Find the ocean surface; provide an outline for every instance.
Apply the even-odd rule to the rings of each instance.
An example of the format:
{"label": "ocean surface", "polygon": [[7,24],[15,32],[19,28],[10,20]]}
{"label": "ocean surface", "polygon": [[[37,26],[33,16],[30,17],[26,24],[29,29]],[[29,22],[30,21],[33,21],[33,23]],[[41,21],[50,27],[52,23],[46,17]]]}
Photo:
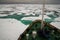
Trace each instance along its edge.
{"label": "ocean surface", "polygon": [[[17,40],[18,38],[25,30],[32,22],[39,19],[42,20],[42,14],[41,16],[42,10],[42,4],[0,4],[0,40]],[[44,21],[48,22],[52,25],[60,29],[60,24],[59,26],[60,22],[60,5],[57,5],[53,4],[55,5],[51,4],[47,4],[46,3],[45,8],[47,11],[46,13],[45,11],[44,20]],[[49,13],[49,11],[50,11],[50,12]]]}

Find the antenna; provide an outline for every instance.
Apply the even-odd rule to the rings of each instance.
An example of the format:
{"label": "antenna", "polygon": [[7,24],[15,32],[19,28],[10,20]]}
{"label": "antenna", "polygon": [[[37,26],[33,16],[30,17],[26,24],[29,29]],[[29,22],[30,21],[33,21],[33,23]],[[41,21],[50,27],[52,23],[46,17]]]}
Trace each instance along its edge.
{"label": "antenna", "polygon": [[42,30],[44,26],[43,19],[44,21],[44,17],[45,11],[44,13],[45,9],[45,6],[46,0],[43,0],[42,11],[42,19],[41,24],[41,28]]}

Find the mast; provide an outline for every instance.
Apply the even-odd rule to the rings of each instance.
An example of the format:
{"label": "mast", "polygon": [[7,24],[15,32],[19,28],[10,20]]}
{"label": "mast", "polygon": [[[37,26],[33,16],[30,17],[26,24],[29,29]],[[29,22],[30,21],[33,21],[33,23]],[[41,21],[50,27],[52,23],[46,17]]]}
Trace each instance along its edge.
{"label": "mast", "polygon": [[42,19],[41,24],[41,28],[42,30],[44,26],[43,19],[44,21],[44,17],[45,11],[44,13],[45,9],[45,4],[46,0],[43,0],[42,11]]}

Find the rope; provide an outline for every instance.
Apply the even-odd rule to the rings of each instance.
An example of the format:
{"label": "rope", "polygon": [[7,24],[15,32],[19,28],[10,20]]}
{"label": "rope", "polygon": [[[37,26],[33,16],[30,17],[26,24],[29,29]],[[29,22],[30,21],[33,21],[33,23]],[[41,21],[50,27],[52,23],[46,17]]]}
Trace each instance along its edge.
{"label": "rope", "polygon": [[44,13],[45,9],[45,0],[43,0],[42,12],[42,19],[41,24],[41,28],[42,30],[44,26],[43,19],[44,21],[44,17],[45,11]]}

